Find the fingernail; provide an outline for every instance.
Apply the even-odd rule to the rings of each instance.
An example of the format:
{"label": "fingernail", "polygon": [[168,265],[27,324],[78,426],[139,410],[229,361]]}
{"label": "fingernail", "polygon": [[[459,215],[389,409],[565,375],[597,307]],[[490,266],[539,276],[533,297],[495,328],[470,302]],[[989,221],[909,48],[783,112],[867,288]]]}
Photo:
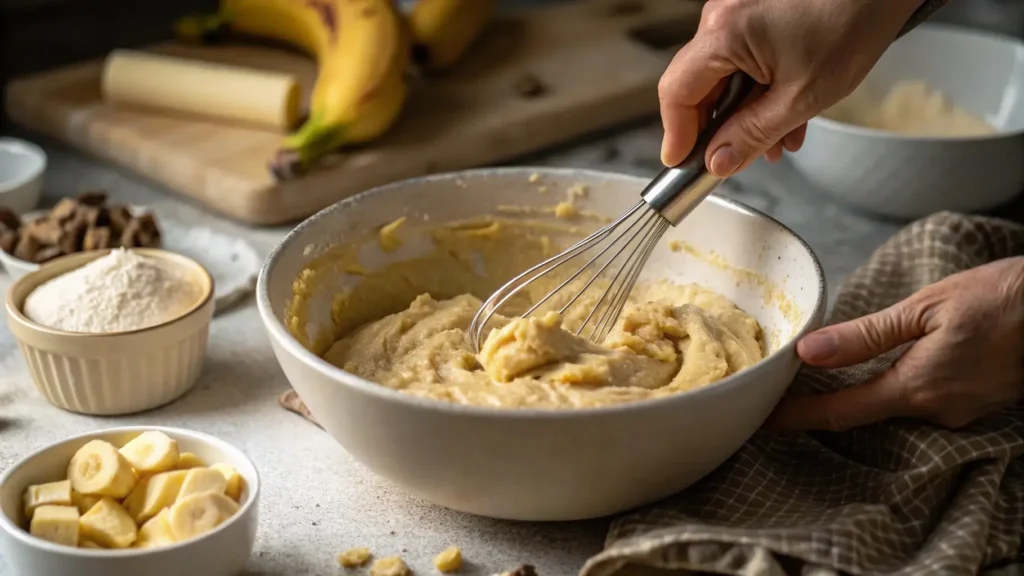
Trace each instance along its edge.
{"label": "fingernail", "polygon": [[742,161],[737,151],[730,146],[726,145],[716,150],[712,156],[710,166],[711,171],[717,176],[721,178],[728,177],[739,168]]}
{"label": "fingernail", "polygon": [[826,360],[839,352],[839,345],[837,337],[831,332],[826,331],[824,332],[816,332],[809,335],[800,340],[799,345],[801,355],[805,360],[820,361]]}
{"label": "fingernail", "polygon": [[667,146],[666,140],[663,141],[660,154],[661,160],[664,165],[668,167],[672,166],[675,164],[670,164],[671,160]]}

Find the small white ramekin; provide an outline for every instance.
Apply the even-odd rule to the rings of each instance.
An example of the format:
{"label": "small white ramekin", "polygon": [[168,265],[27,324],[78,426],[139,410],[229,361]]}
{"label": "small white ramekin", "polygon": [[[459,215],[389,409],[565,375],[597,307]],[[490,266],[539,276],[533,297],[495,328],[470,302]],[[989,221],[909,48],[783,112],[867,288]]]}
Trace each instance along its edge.
{"label": "small white ramekin", "polygon": [[51,404],[69,411],[93,415],[120,415],[148,410],[173,401],[191,389],[199,375],[204,361],[210,323],[214,308],[213,279],[202,265],[187,257],[160,249],[132,249],[142,255],[161,260],[184,271],[200,290],[202,295],[192,308],[179,317],[159,325],[132,331],[98,334],[69,332],[39,325],[24,315],[22,309],[26,298],[38,285],[107,254],[111,250],[98,250],[61,257],[20,278],[8,291],[6,305],[9,328],[17,340],[36,387]]}
{"label": "small white ramekin", "polygon": [[[0,554],[14,575],[49,576],[73,575],[78,576],[223,576],[242,573],[249,559],[257,534],[260,481],[256,466],[241,450],[213,436],[185,429],[141,426],[107,429],[80,435],[57,442],[34,452],[16,463],[0,476]],[[177,441],[180,449],[195,454],[210,464],[223,463],[233,466],[245,481],[239,504],[239,511],[213,530],[193,539],[162,547],[116,550],[76,548],[58,545],[32,536],[24,528],[22,495],[29,485],[61,479],[73,454],[89,440],[102,439],[119,446],[141,433],[150,430],[161,431]]]}

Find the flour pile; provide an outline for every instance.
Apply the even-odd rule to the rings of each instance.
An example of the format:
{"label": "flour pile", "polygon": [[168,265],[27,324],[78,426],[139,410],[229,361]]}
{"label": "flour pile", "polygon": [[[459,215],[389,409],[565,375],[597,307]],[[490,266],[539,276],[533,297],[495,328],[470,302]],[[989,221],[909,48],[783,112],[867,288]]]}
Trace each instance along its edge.
{"label": "flour pile", "polygon": [[160,261],[121,248],[82,267],[52,279],[40,285],[26,299],[23,310],[27,317],[44,326],[72,332],[103,333],[130,331],[157,325],[171,320],[183,314],[196,304],[201,296],[200,290],[179,271]]}

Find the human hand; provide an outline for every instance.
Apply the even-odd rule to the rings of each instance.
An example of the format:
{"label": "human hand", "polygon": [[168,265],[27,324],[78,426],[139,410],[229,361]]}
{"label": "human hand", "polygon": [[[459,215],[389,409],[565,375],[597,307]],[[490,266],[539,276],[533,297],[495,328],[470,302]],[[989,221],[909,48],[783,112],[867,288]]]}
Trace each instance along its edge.
{"label": "human hand", "polygon": [[723,178],[741,169],[762,154],[772,162],[781,158],[783,149],[796,152],[802,145],[807,121],[851,92],[860,83],[923,0],[708,0],[703,9],[697,33],[676,55],[658,84],[661,113],[665,131],[661,154],[664,165],[677,166],[692,150],[699,131],[730,74],[742,70],[768,90],[735,113],[721,128],[707,147],[705,161],[710,171]]}
{"label": "human hand", "polygon": [[947,277],[892,306],[871,315],[818,330],[801,339],[796,350],[805,363],[824,368],[843,367],[866,361],[912,340],[917,341],[887,370],[863,384],[829,394],[785,399],[769,419],[768,428],[788,430],[821,430],[840,431],[895,417],[919,417],[950,428],[962,427],[993,410],[1013,404],[1024,395],[1024,256],[1001,260]]}

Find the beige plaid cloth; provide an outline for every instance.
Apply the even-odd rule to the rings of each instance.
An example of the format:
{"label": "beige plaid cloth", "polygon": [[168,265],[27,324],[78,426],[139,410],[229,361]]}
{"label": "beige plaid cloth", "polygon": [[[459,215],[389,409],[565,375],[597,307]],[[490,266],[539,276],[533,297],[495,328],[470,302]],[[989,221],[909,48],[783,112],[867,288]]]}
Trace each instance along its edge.
{"label": "beige plaid cloth", "polygon": [[[611,576],[629,564],[697,573],[732,574],[746,576],[861,574],[942,575],[976,574],[980,569],[1024,562],[1024,408],[1001,413],[954,432],[915,421],[892,421],[842,433],[780,436],[759,432],[727,462],[696,485],[674,497],[611,522],[605,550],[587,562],[580,576]],[[1004,257],[1024,254],[1024,226],[996,219],[941,213],[910,225],[883,245],[841,288],[830,320],[838,322],[880,310],[949,275]],[[804,369],[790,388],[793,393],[825,392],[860,383],[892,364],[899,351],[854,367],[830,371]],[[283,406],[313,420],[297,395],[291,389],[280,398]]]}
{"label": "beige plaid cloth", "polygon": [[[657,505],[623,516],[612,523],[604,551],[587,562],[581,576],[608,576],[630,563],[684,571],[757,576],[828,574],[968,575],[990,567],[1024,562],[1024,408],[1017,407],[955,432],[914,421],[892,421],[842,433],[805,434],[785,437],[759,432],[730,460],[692,488]],[[840,322],[882,309],[947,276],[997,259],[1024,254],[1024,227],[1004,220],[940,213],[910,225],[887,242],[845,282],[838,295],[831,321]],[[889,366],[901,352],[896,351],[866,363],[840,370],[803,369],[791,388],[792,393],[826,392],[857,384]]]}

